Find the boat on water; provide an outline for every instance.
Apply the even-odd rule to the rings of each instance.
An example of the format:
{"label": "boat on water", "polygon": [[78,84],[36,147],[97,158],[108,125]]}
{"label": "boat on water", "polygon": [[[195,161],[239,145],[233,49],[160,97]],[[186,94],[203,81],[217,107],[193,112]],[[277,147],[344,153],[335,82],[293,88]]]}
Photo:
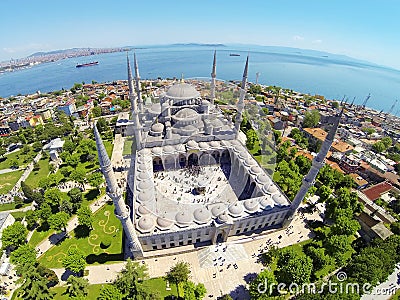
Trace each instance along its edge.
{"label": "boat on water", "polygon": [[240,56],[240,54],[232,53],[230,53],[229,56]]}
{"label": "boat on water", "polygon": [[76,68],[85,67],[96,65],[98,65],[98,61],[95,61],[93,62],[81,64],[77,64],[76,67]]}

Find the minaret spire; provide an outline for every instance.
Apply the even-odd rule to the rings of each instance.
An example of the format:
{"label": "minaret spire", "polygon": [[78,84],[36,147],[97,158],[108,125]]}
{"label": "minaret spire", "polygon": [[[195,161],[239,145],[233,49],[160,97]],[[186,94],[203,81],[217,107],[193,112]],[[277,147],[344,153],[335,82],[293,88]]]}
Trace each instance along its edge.
{"label": "minaret spire", "polygon": [[134,59],[135,73],[135,77],[136,91],[139,107],[140,112],[143,112],[143,101],[141,93],[140,77],[139,72],[138,65],[136,57],[136,52],[134,52]]}
{"label": "minaret spire", "polygon": [[286,224],[289,224],[302,202],[305,196],[309,189],[314,183],[315,179],[318,174],[320,169],[324,166],[324,160],[332,144],[340,122],[343,112],[345,106],[343,105],[339,114],[335,117],[335,121],[330,129],[326,138],[322,145],[320,150],[316,157],[313,159],[311,168],[307,175],[303,179],[302,184],[291,205],[287,218]]}
{"label": "minaret spire", "polygon": [[235,122],[236,136],[237,138],[240,130],[240,126],[242,121],[242,115],[244,107],[244,100],[246,93],[246,85],[247,81],[248,69],[249,55],[247,55],[246,63],[245,66],[243,74],[240,92],[239,100],[237,106],[237,112]]}
{"label": "minaret spire", "polygon": [[139,112],[136,99],[135,99],[131,68],[128,53],[127,55],[127,59],[128,77],[129,95],[129,99],[131,103],[131,110],[133,122],[134,132],[136,143],[136,147],[137,149],[141,149],[141,144],[142,137],[141,126],[139,116]]}
{"label": "minaret spire", "polygon": [[210,98],[210,102],[212,106],[214,104],[215,94],[216,75],[216,49],[214,52],[213,67],[212,66],[211,80],[211,85]]}
{"label": "minaret spire", "polygon": [[129,243],[129,248],[132,253],[134,258],[143,256],[143,250],[136,234],[133,223],[130,217],[130,208],[125,203],[121,191],[118,187],[114,172],[109,158],[97,128],[95,122],[93,125],[94,133],[100,166],[103,174],[105,178],[107,187],[107,194],[112,200],[115,207],[115,211],[116,217],[120,220],[124,230],[125,235]]}

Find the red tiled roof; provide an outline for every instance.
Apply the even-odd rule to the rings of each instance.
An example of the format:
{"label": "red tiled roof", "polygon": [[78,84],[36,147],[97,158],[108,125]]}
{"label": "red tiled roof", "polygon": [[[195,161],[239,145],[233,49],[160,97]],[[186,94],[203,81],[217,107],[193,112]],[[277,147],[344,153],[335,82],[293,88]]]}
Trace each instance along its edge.
{"label": "red tiled roof", "polygon": [[393,189],[393,186],[389,183],[385,181],[380,183],[366,189],[362,191],[371,201],[375,201],[377,199],[383,194]]}

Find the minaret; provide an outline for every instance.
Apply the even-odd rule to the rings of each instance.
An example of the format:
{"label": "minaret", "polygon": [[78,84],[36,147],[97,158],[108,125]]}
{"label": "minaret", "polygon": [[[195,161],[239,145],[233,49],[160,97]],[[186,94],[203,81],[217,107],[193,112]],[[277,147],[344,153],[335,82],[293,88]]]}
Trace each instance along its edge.
{"label": "minaret", "polygon": [[131,103],[131,109],[132,117],[134,125],[134,132],[136,144],[136,149],[140,150],[142,145],[141,141],[142,141],[140,120],[139,119],[139,113],[136,99],[135,99],[132,75],[131,67],[130,66],[130,62],[128,54],[127,55],[127,59],[128,77],[129,95],[129,99]]}
{"label": "minaret", "polygon": [[237,138],[240,131],[240,127],[242,120],[242,115],[244,107],[244,100],[246,93],[247,89],[246,88],[248,69],[249,54],[247,56],[246,62],[245,66],[241,85],[240,92],[239,100],[237,106],[237,112],[235,120],[236,138]]}
{"label": "minaret", "polygon": [[286,224],[289,224],[302,202],[306,194],[311,186],[314,185],[314,181],[318,174],[320,169],[324,166],[324,160],[332,144],[337,130],[344,110],[344,104],[339,114],[335,117],[335,121],[330,129],[326,138],[322,145],[320,150],[316,157],[313,159],[311,168],[307,175],[303,179],[302,184],[291,205],[287,218]]}
{"label": "minaret", "polygon": [[214,52],[213,66],[211,76],[211,85],[210,98],[210,102],[212,106],[214,103],[215,96],[215,92],[216,74],[216,49]]}
{"label": "minaret", "polygon": [[139,72],[138,65],[136,57],[136,52],[134,52],[135,78],[136,91],[139,107],[139,111],[143,113],[144,112],[143,107],[143,101],[141,93],[140,77]]}
{"label": "minaret", "polygon": [[106,181],[107,189],[107,195],[112,199],[115,209],[116,217],[120,220],[123,227],[124,232],[129,244],[129,248],[135,258],[143,256],[143,251],[140,243],[135,232],[134,226],[132,221],[130,217],[130,208],[125,203],[121,191],[118,187],[113,169],[105,148],[97,128],[96,124],[94,124],[94,134],[98,153],[98,157],[101,169]]}

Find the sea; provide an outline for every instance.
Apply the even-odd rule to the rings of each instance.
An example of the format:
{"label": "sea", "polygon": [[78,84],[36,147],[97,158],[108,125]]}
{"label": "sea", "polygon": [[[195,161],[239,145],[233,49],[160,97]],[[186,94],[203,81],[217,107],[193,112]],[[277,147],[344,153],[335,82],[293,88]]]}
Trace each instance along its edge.
{"label": "sea", "polygon": [[[266,85],[273,85],[312,95],[322,95],[329,99],[341,100],[345,98],[359,105],[363,103],[368,94],[372,94],[366,105],[377,110],[389,111],[400,93],[400,71],[395,69],[340,55],[317,51],[282,47],[247,45],[233,45],[176,44],[172,45],[138,47],[136,49],[141,79],[172,78],[205,78],[210,78],[214,50],[217,50],[217,79],[226,80],[241,80],[246,57],[249,53],[249,81],[254,82],[258,72],[258,83]],[[126,53],[121,52],[65,59],[49,63],[40,64],[27,69],[4,73],[0,74],[0,96],[5,97],[28,94],[39,91],[43,93],[63,89],[69,89],[76,83],[97,81],[98,82],[108,82],[116,80],[123,80],[127,78]],[[98,65],[76,69],[76,64],[91,62],[98,61]],[[391,110],[394,115],[400,111],[400,103]],[[131,59],[133,67],[133,53],[129,52]],[[230,56],[235,53],[240,56]]]}

